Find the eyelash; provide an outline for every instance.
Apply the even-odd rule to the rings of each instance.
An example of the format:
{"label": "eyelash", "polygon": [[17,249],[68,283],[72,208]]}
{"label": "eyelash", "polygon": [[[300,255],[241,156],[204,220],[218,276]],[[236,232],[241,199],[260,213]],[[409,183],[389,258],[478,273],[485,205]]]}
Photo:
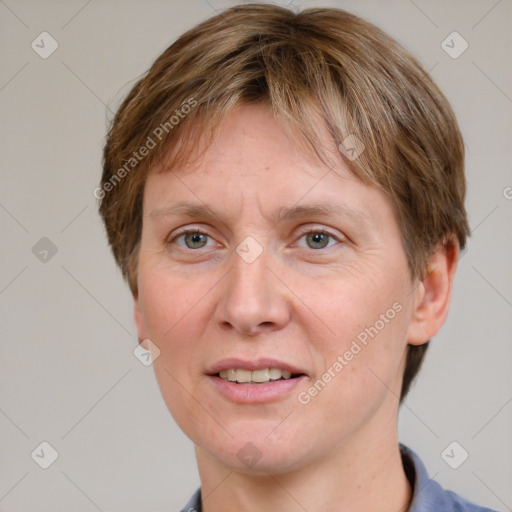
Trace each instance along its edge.
{"label": "eyelash", "polygon": [[[339,237],[328,231],[324,229],[308,229],[299,233],[299,240],[305,236],[309,234],[320,234],[325,235],[335,240],[339,243],[343,244],[344,240],[340,239]],[[208,236],[211,240],[213,238],[206,232],[199,229],[187,229],[177,233],[172,239],[168,240],[167,244],[169,245],[174,243],[180,238],[185,235],[192,234],[200,234]],[[186,248],[179,246],[181,250],[182,249],[188,251],[197,251],[204,248],[194,249]],[[333,246],[317,249],[310,249],[313,251],[319,251],[323,250],[328,249]]]}

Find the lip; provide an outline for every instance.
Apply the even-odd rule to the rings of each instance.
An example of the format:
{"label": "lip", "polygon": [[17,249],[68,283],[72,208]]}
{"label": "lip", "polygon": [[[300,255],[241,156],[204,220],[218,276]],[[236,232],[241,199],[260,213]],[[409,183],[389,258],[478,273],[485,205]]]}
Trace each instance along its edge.
{"label": "lip", "polygon": [[234,358],[228,358],[217,362],[207,369],[206,374],[210,376],[214,376],[221,371],[232,369],[243,369],[253,371],[266,368],[278,368],[282,370],[287,370],[294,374],[301,374],[308,375],[305,370],[286,362],[278,360],[274,358],[261,358],[250,360],[245,360],[241,358],[232,357]]}
{"label": "lip", "polygon": [[[219,393],[230,401],[238,403],[259,403],[273,401],[281,399],[290,393],[308,377],[306,372],[297,366],[274,358],[261,358],[250,360],[235,357],[221,360],[211,366],[206,373],[208,379]],[[282,370],[287,370],[292,374],[301,374],[296,377],[284,380],[269,381],[268,383],[259,383],[255,384],[243,383],[242,384],[225,380],[216,375],[221,371],[231,369],[242,369],[253,371],[264,368],[278,368]]]}
{"label": "lip", "polygon": [[215,375],[208,375],[207,377],[217,391],[230,401],[238,403],[258,403],[274,401],[289,395],[295,388],[308,377],[304,375],[286,380],[281,380],[271,381],[267,383],[255,384],[244,383],[240,384],[225,380]]}

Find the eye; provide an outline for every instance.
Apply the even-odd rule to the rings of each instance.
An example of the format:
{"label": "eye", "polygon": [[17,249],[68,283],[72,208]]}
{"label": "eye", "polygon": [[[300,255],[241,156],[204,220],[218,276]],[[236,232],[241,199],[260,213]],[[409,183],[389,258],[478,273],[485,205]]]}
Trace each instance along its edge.
{"label": "eye", "polygon": [[[206,247],[208,241],[209,235],[201,231],[196,229],[197,230],[190,230],[184,231],[179,234],[168,242],[171,243],[176,242],[179,247],[186,249],[200,249]],[[184,245],[180,244],[178,240],[183,240]]]}
{"label": "eye", "polygon": [[[215,243],[208,234],[197,229],[193,229],[180,232],[168,242],[170,244],[175,243],[183,249],[200,249],[214,245]],[[342,243],[341,239],[330,232],[320,229],[314,229],[302,233],[299,240],[305,239],[307,245],[302,247],[316,250],[329,248],[337,243]],[[208,239],[212,240],[208,246]]]}
{"label": "eye", "polygon": [[[310,230],[302,234],[301,239],[305,238],[307,246],[307,248],[318,250],[319,249],[323,249],[334,246],[336,242],[341,242],[338,237],[324,230],[316,229],[314,230]],[[333,243],[329,246],[329,239],[331,239]]]}

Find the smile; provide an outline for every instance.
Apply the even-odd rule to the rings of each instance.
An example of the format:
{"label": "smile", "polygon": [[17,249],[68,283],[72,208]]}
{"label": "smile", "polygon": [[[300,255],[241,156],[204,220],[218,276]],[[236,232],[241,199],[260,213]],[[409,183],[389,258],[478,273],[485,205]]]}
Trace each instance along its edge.
{"label": "smile", "polygon": [[249,384],[260,384],[284,379],[285,380],[292,378],[292,373],[287,370],[283,370],[279,368],[265,368],[252,371],[245,369],[237,369],[233,368],[221,371],[217,374],[221,379],[233,382]]}
{"label": "smile", "polygon": [[222,396],[232,402],[239,403],[260,403],[284,399],[291,396],[294,390],[309,378],[305,369],[285,361],[270,357],[249,358],[245,357],[231,357],[219,361],[206,368],[206,376],[210,384]]}

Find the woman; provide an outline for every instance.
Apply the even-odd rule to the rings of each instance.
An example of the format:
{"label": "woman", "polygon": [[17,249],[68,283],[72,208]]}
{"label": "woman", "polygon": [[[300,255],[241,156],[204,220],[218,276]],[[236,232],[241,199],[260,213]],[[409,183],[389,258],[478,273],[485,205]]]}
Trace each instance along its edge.
{"label": "woman", "polygon": [[113,253],[132,291],[139,342],[153,354],[155,371],[164,400],[175,420],[194,444],[202,485],[183,510],[214,511],[251,510],[485,511],[430,480],[418,456],[397,441],[398,408],[419,369],[429,341],[446,320],[459,252],[464,248],[469,230],[465,209],[464,147],[456,120],[446,99],[416,60],[377,27],[340,9],[310,9],[296,14],[282,7],[255,4],[232,8],[188,31],[164,52],[126,97],[112,124],[105,147],[102,183],[96,193]]}

